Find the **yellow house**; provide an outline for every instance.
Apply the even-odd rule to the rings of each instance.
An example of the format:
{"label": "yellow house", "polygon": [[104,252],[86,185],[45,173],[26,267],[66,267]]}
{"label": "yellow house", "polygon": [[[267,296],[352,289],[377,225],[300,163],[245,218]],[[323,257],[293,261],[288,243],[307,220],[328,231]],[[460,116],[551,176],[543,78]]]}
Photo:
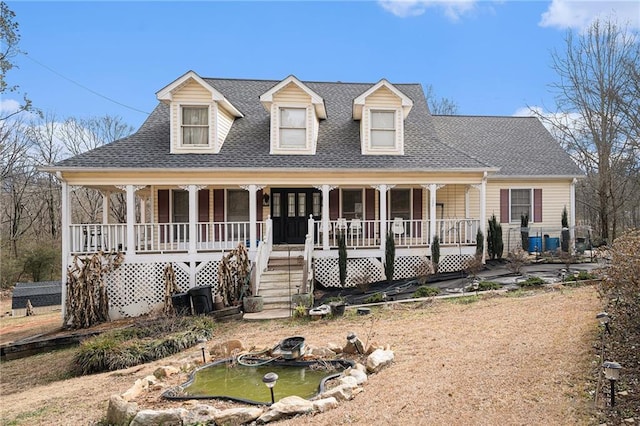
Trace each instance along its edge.
{"label": "yellow house", "polygon": [[[285,263],[289,272],[285,285],[294,292],[307,291],[313,282],[326,287],[339,287],[336,234],[344,232],[348,249],[348,281],[366,272],[372,281],[384,279],[385,236],[391,232],[396,246],[395,279],[420,275],[428,262],[431,243],[436,235],[441,245],[440,271],[458,271],[466,259],[475,253],[478,230],[486,237],[487,219],[495,214],[506,229],[520,229],[520,214],[528,214],[536,234],[559,233],[561,210],[567,207],[572,228],[575,223],[574,185],[581,172],[536,118],[514,117],[431,116],[420,84],[393,84],[383,79],[376,83],[304,82],[291,75],[281,81],[202,78],[191,70],[157,92],[159,104],[136,134],[48,167],[62,180],[63,256],[65,269],[73,257],[101,250],[124,252],[126,262],[107,278],[112,318],[143,314],[163,302],[162,272],[167,263],[173,263],[180,290],[206,285],[217,286],[217,265],[224,254],[239,243],[247,244],[253,264],[252,291],[259,294],[276,258]],[[110,223],[106,213],[101,224],[72,223],[71,191],[78,186],[96,188],[104,194],[103,209],[107,213],[110,193],[126,193],[127,223]],[[272,306],[288,306],[289,298],[274,298]],[[504,241],[507,250],[520,243],[515,241]]]}

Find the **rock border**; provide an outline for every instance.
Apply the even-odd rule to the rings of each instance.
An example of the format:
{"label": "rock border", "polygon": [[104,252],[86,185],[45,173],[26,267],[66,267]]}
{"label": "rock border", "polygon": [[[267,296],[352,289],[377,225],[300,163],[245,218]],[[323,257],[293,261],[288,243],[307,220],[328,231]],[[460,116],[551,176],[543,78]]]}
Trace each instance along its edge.
{"label": "rock border", "polygon": [[[212,424],[239,425],[254,423],[263,424],[298,415],[321,413],[336,408],[340,402],[350,400],[363,391],[362,385],[367,382],[369,374],[375,374],[393,363],[395,356],[393,351],[388,347],[380,347],[372,344],[363,355],[367,357],[364,365],[357,362],[354,367],[346,369],[337,379],[339,384],[309,400],[296,396],[287,396],[268,406],[237,407],[222,410],[210,405],[204,404],[197,400],[184,401],[182,407],[160,410],[140,409],[136,400],[143,392],[162,389],[163,379],[193,368],[193,362],[184,362],[181,369],[171,366],[162,366],[155,370],[154,374],[135,381],[133,385],[122,394],[115,394],[110,397],[105,422],[110,425],[135,426]],[[358,339],[354,342],[349,342],[342,348],[332,343],[324,347],[307,347],[304,359],[325,359],[340,353],[355,354],[361,352],[362,342]],[[213,345],[210,353],[215,354],[235,352],[240,353],[244,351],[244,345],[237,339]]]}

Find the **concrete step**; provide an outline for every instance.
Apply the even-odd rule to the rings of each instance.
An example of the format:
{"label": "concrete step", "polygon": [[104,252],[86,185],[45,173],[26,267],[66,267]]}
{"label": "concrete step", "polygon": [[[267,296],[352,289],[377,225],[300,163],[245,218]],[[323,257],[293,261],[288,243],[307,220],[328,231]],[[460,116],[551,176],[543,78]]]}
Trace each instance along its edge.
{"label": "concrete step", "polygon": [[294,259],[299,257],[303,257],[304,253],[304,250],[279,251],[273,250],[270,255],[270,259],[287,259],[289,258]]}
{"label": "concrete step", "polygon": [[264,309],[263,311],[256,313],[245,313],[242,319],[249,321],[255,321],[266,320],[287,318],[292,315],[291,311],[288,307],[284,308]]}
{"label": "concrete step", "polygon": [[288,258],[275,258],[271,257],[269,260],[268,265],[269,268],[283,268],[289,267],[293,268],[298,267],[302,267],[304,264],[304,260],[302,257]]}
{"label": "concrete step", "polygon": [[259,294],[264,297],[284,296],[288,297],[290,294],[294,294],[297,292],[297,288],[294,285],[290,290],[288,286],[284,287],[265,288],[261,287],[259,290]]}

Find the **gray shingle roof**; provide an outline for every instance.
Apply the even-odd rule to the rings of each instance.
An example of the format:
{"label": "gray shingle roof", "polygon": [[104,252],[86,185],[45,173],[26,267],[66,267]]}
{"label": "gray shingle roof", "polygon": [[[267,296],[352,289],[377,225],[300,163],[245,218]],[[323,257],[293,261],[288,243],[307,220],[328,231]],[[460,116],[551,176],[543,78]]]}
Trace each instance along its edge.
{"label": "gray shingle roof", "polygon": [[362,83],[337,83],[303,82],[312,90],[324,98],[328,118],[320,122],[316,155],[270,155],[269,126],[270,120],[258,97],[275,85],[279,81],[218,79],[204,79],[223,95],[245,115],[235,121],[219,154],[170,154],[168,105],[159,104],[136,134],[129,137],[62,161],[55,166],[62,168],[186,168],[215,169],[220,168],[285,169],[404,169],[423,170],[462,169],[485,169],[488,165],[440,141],[434,129],[421,86],[417,84],[399,84],[395,86],[414,101],[414,106],[405,121],[405,156],[366,156],[361,154],[359,131],[359,122],[352,119],[352,100],[374,85]]}
{"label": "gray shingle roof", "polygon": [[61,281],[45,281],[47,282],[16,283],[12,296],[12,309],[22,309],[26,308],[27,300],[30,300],[33,307],[54,306],[61,304],[61,292],[62,290]]}
{"label": "gray shingle roof", "polygon": [[442,141],[465,152],[481,161],[500,168],[497,176],[582,176],[582,172],[537,118],[531,117],[451,116],[432,116],[432,122]]}
{"label": "gray shingle roof", "polygon": [[500,168],[498,175],[556,176],[579,175],[583,174],[537,119],[519,117],[431,116],[420,84],[396,84],[397,88],[414,101],[414,106],[405,121],[405,156],[362,155],[359,135],[360,123],[352,119],[352,101],[371,87],[371,83],[302,82],[324,99],[328,118],[320,122],[316,155],[270,155],[270,118],[258,98],[279,82],[272,80],[245,80],[204,78],[206,82],[224,95],[245,116],[235,120],[219,154],[170,154],[169,109],[166,104],[159,104],[138,131],[131,136],[55,164],[58,169],[89,168],[98,170],[106,168],[143,169],[181,168],[214,170],[231,168],[260,169],[323,169],[416,170],[483,170]]}

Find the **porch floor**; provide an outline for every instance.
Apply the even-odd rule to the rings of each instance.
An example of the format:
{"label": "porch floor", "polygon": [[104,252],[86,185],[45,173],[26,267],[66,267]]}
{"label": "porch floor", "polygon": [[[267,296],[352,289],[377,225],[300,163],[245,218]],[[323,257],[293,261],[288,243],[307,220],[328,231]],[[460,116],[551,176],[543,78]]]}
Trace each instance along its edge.
{"label": "porch floor", "polygon": [[260,312],[252,313],[245,313],[243,316],[243,320],[250,321],[258,321],[265,320],[278,319],[289,318],[291,315],[291,309],[272,309],[264,310]]}

